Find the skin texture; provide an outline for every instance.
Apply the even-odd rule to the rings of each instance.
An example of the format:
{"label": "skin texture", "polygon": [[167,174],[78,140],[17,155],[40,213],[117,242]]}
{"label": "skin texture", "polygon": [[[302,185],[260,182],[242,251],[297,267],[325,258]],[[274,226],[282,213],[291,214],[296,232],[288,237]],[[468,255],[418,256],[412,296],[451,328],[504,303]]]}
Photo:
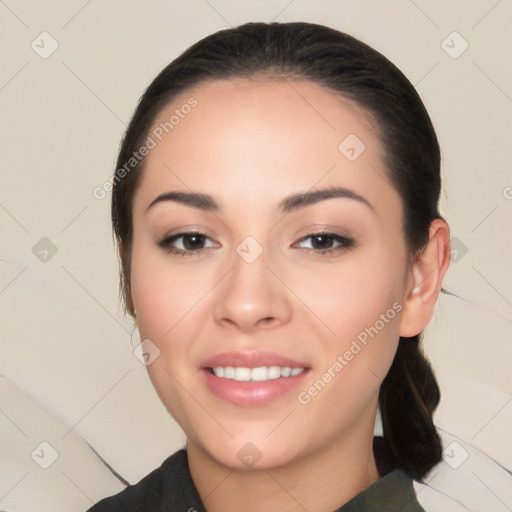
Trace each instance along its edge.
{"label": "skin texture", "polygon": [[[191,474],[208,511],[308,510],[319,511],[334,510],[379,478],[371,449],[379,387],[392,362],[400,336],[417,335],[429,322],[449,261],[449,227],[437,218],[430,227],[430,242],[419,258],[412,262],[403,236],[401,199],[386,177],[381,148],[372,120],[358,106],[308,81],[265,80],[221,80],[186,91],[161,112],[155,127],[193,96],[198,104],[149,152],[133,205],[134,235],[131,256],[130,289],[141,337],[153,341],[161,353],[147,369],[159,397],[186,434]],[[257,407],[239,407],[219,398],[207,389],[199,373],[203,360],[222,352],[268,350],[308,364],[311,368],[301,387],[266,405]],[[297,394],[311,387],[365,329],[374,325],[395,303],[400,310],[307,405],[299,402]],[[276,206],[287,195],[333,186],[345,187],[364,197],[373,208],[350,198],[332,198],[283,215]],[[214,213],[165,200],[147,208],[158,195],[173,190],[211,194],[221,203],[221,210]],[[183,246],[184,238],[174,241],[173,248],[205,248],[193,256],[176,255],[156,244],[167,235],[198,229],[207,236],[203,244]],[[345,248],[332,238],[322,247],[342,249],[323,255],[308,235],[324,230],[350,238],[354,245]],[[254,238],[264,251],[254,262],[248,264],[235,250],[248,235]],[[365,144],[365,150],[352,162],[337,147],[351,133]],[[257,447],[262,458],[250,469],[236,455],[248,441]]]}

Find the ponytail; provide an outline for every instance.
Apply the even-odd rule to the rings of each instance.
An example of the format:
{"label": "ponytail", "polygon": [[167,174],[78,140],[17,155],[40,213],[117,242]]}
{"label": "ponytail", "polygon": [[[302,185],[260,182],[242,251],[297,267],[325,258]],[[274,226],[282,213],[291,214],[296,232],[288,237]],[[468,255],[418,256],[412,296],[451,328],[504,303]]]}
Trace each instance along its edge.
{"label": "ponytail", "polygon": [[[440,400],[440,392],[432,368],[420,349],[421,334],[408,338],[401,337],[395,357],[388,373],[381,385],[379,393],[379,403],[382,419],[384,440],[380,441],[382,454],[387,452],[387,459],[408,472],[415,480],[422,480],[442,456],[442,444],[432,419],[432,415]],[[385,468],[382,460],[377,460],[377,465],[386,472],[390,469]]]}

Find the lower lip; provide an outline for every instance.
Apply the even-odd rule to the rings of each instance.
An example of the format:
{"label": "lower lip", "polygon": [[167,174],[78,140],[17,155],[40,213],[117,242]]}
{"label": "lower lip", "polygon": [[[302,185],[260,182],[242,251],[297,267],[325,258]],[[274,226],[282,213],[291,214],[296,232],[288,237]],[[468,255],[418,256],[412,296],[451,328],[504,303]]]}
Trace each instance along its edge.
{"label": "lower lip", "polygon": [[203,376],[210,391],[220,398],[238,406],[249,407],[263,406],[279,398],[297,388],[303,380],[309,369],[305,369],[302,373],[294,376],[282,377],[265,381],[236,381],[236,380],[217,377],[206,369],[200,369]]}

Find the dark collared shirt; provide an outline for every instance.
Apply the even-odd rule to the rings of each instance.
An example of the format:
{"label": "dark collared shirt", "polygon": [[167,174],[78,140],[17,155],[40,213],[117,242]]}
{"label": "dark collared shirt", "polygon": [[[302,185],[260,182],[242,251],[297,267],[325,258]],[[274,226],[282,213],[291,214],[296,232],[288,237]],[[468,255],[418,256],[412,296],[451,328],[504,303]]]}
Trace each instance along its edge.
{"label": "dark collared shirt", "polygon": [[[188,464],[187,453],[185,449],[181,449],[165,460],[160,467],[153,471],[136,484],[128,487],[116,495],[103,499],[86,512],[206,512],[192,479]],[[396,468],[391,470],[340,508],[335,512],[425,512],[417,501],[411,477],[403,470]]]}

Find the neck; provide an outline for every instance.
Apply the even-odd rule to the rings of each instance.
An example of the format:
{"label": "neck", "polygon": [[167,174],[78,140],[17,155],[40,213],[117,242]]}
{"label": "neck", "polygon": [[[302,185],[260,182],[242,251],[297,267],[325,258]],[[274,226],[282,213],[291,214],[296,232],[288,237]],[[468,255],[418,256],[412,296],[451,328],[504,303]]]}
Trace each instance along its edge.
{"label": "neck", "polygon": [[377,480],[379,477],[373,454],[373,423],[371,429],[367,428],[362,436],[360,424],[344,435],[342,440],[337,440],[301,458],[275,468],[243,470],[229,468],[220,464],[201,448],[189,441],[187,445],[188,458],[191,475],[201,498],[208,512],[233,512],[243,510],[247,512],[259,512],[271,510],[279,510],[283,512],[322,512],[336,510]]}

